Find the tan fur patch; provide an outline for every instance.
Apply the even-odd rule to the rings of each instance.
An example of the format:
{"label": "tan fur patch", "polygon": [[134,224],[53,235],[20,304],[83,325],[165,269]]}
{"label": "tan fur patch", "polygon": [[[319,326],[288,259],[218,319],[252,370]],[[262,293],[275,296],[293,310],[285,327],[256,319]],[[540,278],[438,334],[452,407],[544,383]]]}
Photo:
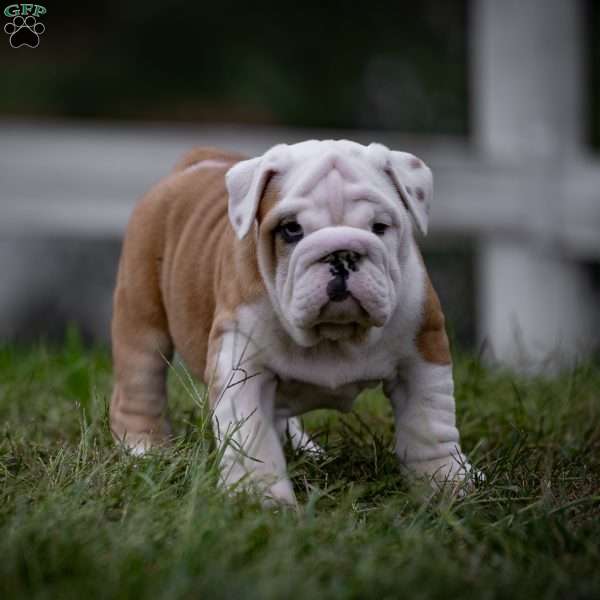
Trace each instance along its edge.
{"label": "tan fur patch", "polygon": [[275,277],[276,270],[281,248],[279,247],[280,241],[277,236],[273,235],[273,228],[277,225],[271,220],[267,218],[268,215],[279,201],[281,196],[278,178],[275,174],[268,182],[266,186],[258,208],[257,219],[259,226],[259,245],[263,254],[263,265],[266,264],[268,273],[271,278]]}
{"label": "tan fur patch", "polygon": [[[225,172],[243,156],[209,148],[197,148],[187,153],[178,163],[174,173],[160,182],[141,199],[132,216],[127,231],[119,269],[113,324],[113,346],[119,383],[137,371],[129,365],[134,349],[129,340],[143,340],[143,333],[153,331],[164,349],[176,348],[193,374],[200,379],[210,380],[213,355],[218,351],[220,336],[240,305],[250,303],[266,293],[257,265],[255,237],[249,234],[243,241],[238,241],[228,219]],[[165,362],[156,343],[149,341],[146,347],[134,350],[158,364]],[[209,160],[223,163],[201,169],[187,169],[190,165]]]}
{"label": "tan fur patch", "polygon": [[[205,381],[214,380],[216,373],[216,363],[220,346],[220,339],[224,332],[231,328],[236,308],[241,305],[254,302],[267,293],[259,269],[257,258],[259,252],[266,253],[268,275],[274,278],[276,265],[274,250],[276,241],[272,233],[273,223],[269,221],[268,216],[273,207],[279,202],[280,195],[277,174],[268,180],[258,206],[257,219],[259,230],[258,241],[252,231],[241,241],[237,240],[232,229],[228,227],[230,239],[226,243],[220,265],[235,265],[236,278],[232,280],[231,274],[220,270],[218,287],[221,291],[219,298],[219,311],[216,315],[210,334],[208,362],[206,368]],[[216,381],[209,394],[209,403],[213,406],[226,382]],[[234,375],[235,382],[244,377],[243,370]],[[245,340],[240,340],[241,348],[245,344]]]}
{"label": "tan fur patch", "polygon": [[445,320],[437,294],[434,289],[429,277],[426,274],[426,288],[423,319],[421,327],[417,335],[416,342],[417,348],[423,359],[429,362],[442,365],[446,365],[451,363],[451,357],[448,339],[445,328]]}
{"label": "tan fur patch", "polygon": [[259,225],[263,222],[266,216],[279,201],[280,197],[280,189],[279,178],[277,175],[273,175],[267,182],[262,196],[260,202],[257,213],[257,218]]}

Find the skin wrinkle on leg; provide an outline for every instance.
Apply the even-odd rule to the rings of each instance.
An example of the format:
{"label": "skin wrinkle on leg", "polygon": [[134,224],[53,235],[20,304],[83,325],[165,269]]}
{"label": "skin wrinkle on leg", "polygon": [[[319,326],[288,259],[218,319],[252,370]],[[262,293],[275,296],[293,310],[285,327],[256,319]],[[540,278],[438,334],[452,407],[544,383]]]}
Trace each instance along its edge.
{"label": "skin wrinkle on leg", "polygon": [[433,474],[438,479],[452,478],[461,471],[468,471],[469,467],[460,449],[459,434],[455,421],[452,372],[451,366],[433,365],[424,362],[414,366],[410,385],[396,385],[389,394],[394,410],[396,425],[396,452],[402,462],[411,469],[419,473]]}
{"label": "skin wrinkle on leg", "polygon": [[[167,337],[159,333],[145,336],[146,346],[133,348],[126,338],[114,350],[120,358],[110,409],[111,421],[111,430],[117,441],[137,454],[142,453],[152,445],[166,441],[171,432],[170,424],[166,415],[166,383],[165,379],[166,369],[165,359],[166,353],[170,353],[170,345]],[[120,314],[116,318],[122,318],[126,315]],[[161,340],[165,353],[161,348]]]}

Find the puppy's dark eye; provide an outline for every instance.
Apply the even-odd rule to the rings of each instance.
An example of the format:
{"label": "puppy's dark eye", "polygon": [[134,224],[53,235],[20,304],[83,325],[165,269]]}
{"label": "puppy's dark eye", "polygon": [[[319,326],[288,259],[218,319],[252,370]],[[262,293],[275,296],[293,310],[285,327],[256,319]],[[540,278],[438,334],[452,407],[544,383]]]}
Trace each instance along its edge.
{"label": "puppy's dark eye", "polygon": [[384,235],[386,231],[389,227],[390,226],[384,223],[377,222],[372,225],[372,232],[377,235],[380,236]]}
{"label": "puppy's dark eye", "polygon": [[302,227],[298,222],[294,221],[288,221],[279,225],[278,230],[283,240],[287,243],[295,243],[301,240],[303,236],[303,231]]}

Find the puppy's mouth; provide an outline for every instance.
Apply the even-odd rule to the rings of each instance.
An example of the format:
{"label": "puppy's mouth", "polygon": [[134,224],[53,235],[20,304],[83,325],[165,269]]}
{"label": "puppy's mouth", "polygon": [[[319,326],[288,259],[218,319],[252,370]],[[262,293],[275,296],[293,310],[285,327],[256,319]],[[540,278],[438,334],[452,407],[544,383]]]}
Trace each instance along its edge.
{"label": "puppy's mouth", "polygon": [[373,324],[369,315],[356,298],[349,293],[342,301],[329,301],[322,308],[317,319],[314,324],[315,331],[319,337],[330,340],[353,339],[357,339],[363,337],[367,329]]}
{"label": "puppy's mouth", "polygon": [[315,324],[321,324],[342,325],[354,323],[367,325],[370,319],[368,314],[357,299],[352,294],[348,292],[345,298],[340,301],[328,301],[321,309]]}

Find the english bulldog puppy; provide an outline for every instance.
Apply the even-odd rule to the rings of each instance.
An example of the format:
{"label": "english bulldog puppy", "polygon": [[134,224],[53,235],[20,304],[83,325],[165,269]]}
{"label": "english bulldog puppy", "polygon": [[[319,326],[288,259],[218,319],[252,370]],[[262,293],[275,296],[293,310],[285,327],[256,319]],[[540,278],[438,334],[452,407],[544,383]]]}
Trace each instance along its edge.
{"label": "english bulldog puppy", "polygon": [[313,409],[327,407],[348,412],[360,391],[382,383],[395,415],[395,451],[405,468],[437,481],[465,479],[470,468],[460,448],[455,418],[452,365],[443,313],[415,240],[415,230],[425,235],[433,189],[431,170],[417,157],[373,143],[367,146],[344,140],[313,140],[291,145],[277,145],[259,157],[248,159],[212,148],[197,149],[185,156],[173,173],[151,189],[135,208],[126,232],[115,291],[112,336],[115,381],[110,410],[112,432],[117,441],[138,454],[168,441],[171,431],[166,412],[166,370],[175,349],[192,373],[207,384],[215,435],[222,454],[222,480],[225,485],[259,490],[266,502],[296,503],[286,466],[282,445],[288,431],[294,444],[315,448],[300,427],[298,416]]}

